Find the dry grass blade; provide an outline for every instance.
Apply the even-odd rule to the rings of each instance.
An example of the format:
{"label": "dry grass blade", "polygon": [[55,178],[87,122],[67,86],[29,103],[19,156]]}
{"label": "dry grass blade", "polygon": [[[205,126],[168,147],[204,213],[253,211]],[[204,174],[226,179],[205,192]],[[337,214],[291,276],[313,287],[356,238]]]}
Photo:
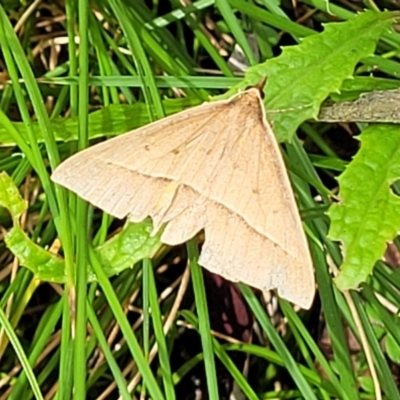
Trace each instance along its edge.
{"label": "dry grass blade", "polygon": [[290,184],[280,152],[273,133],[265,118],[265,113],[259,90],[252,88],[227,100],[208,103],[179,113],[90,148],[71,157],[57,168],[52,179],[113,216],[120,218],[128,217],[132,222],[139,222],[149,215],[153,220],[155,232],[165,225],[161,240],[168,245],[176,245],[187,241],[204,228],[205,240],[199,261],[202,266],[232,281],[240,281],[264,291],[277,288],[279,296],[308,309],[314,297],[315,287],[311,258]]}

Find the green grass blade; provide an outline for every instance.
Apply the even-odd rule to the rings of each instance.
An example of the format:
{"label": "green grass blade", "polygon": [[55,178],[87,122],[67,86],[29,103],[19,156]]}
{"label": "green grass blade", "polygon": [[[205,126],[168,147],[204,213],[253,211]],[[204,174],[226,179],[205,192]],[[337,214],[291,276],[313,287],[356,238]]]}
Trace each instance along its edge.
{"label": "green grass blade", "polygon": [[37,400],[44,400],[37,381],[34,373],[30,365],[29,361],[17,336],[10,323],[7,318],[2,309],[0,309],[0,323],[8,337],[24,370],[33,392]]}
{"label": "green grass blade", "polygon": [[141,348],[124,313],[124,312],[111,284],[103,271],[94,251],[89,248],[89,255],[90,261],[94,270],[97,275],[99,284],[104,292],[104,294],[125,338],[132,355],[146,383],[146,386],[151,396],[156,400],[163,400],[164,398],[147,362],[144,356]]}
{"label": "green grass blade", "polygon": [[94,311],[90,304],[88,304],[87,309],[88,317],[98,341],[112,373],[119,390],[120,394],[124,400],[129,400],[133,398],[128,391],[126,381],[123,375],[113,354],[110,350],[108,344],[98,320]]}
{"label": "green grass blade", "polygon": [[258,322],[282,359],[293,380],[304,397],[305,398],[311,400],[316,400],[317,398],[314,393],[314,392],[300,371],[290,352],[280,337],[254,294],[248,286],[241,284],[239,284],[240,289],[248,304],[256,317]]}
{"label": "green grass blade", "polygon": [[218,399],[218,386],[213,347],[213,342],[211,334],[211,330],[203,277],[201,269],[198,263],[198,250],[196,241],[194,239],[187,242],[187,250],[193,285],[195,300],[199,323],[199,329],[204,355],[204,360],[209,398]]}
{"label": "green grass blade", "polygon": [[386,394],[388,399],[398,400],[400,399],[400,395],[397,384],[395,382],[392,374],[376,337],[371,323],[368,319],[366,312],[358,295],[352,290],[351,296],[364,329],[368,342],[368,344],[372,352],[375,367],[377,371],[381,385],[385,394]]}
{"label": "green grass blade", "polygon": [[148,269],[148,282],[149,286],[148,289],[153,325],[157,344],[160,363],[160,368],[164,386],[165,396],[167,400],[175,400],[176,398],[175,394],[171,368],[169,357],[169,353],[163,328],[160,307],[158,301],[156,286],[153,270],[150,259],[145,259],[143,263],[148,265],[144,267]]}
{"label": "green grass blade", "polygon": [[257,63],[257,61],[249,44],[247,40],[246,36],[236,18],[229,4],[228,0],[216,0],[215,3],[222,15],[237,43],[241,48],[246,56],[249,65],[253,65]]}

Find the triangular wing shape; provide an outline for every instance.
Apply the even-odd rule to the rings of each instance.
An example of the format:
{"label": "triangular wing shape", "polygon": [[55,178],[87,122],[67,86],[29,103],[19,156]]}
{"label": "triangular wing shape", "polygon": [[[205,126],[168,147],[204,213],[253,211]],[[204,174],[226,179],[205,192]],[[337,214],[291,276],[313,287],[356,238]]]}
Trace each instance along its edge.
{"label": "triangular wing shape", "polygon": [[208,103],[163,119],[85,150],[69,158],[55,170],[52,179],[110,214],[120,218],[127,216],[136,223],[151,215],[156,229],[167,223],[161,239],[167,244],[174,245],[185,242],[204,228],[206,237],[199,261],[204,267],[231,280],[244,282],[262,290],[277,289],[280,296],[308,309],[314,296],[315,288],[312,264],[304,232],[281,154],[272,131],[265,118],[263,105],[258,89],[252,88],[227,100]]}

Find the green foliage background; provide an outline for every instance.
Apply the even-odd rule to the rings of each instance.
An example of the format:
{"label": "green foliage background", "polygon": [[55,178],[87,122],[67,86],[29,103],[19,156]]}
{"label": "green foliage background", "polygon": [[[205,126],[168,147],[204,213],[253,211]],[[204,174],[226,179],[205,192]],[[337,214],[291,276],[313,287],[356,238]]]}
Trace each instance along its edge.
{"label": "green foliage background", "polygon": [[[68,38],[61,61],[46,71],[38,67],[29,38],[37,28],[36,14],[24,3],[16,1],[0,5],[0,44],[6,77],[1,91],[0,110],[0,202],[4,241],[4,271],[14,257],[22,267],[4,276],[0,292],[0,368],[5,380],[0,387],[2,398],[36,398],[79,399],[111,396],[176,399],[179,383],[194,372],[196,365],[204,363],[207,393],[210,399],[218,399],[220,391],[215,360],[219,359],[246,398],[362,399],[377,398],[400,399],[395,366],[400,358],[400,335],[397,328],[400,282],[397,272],[381,261],[387,242],[395,239],[399,228],[398,197],[393,191],[399,178],[398,126],[381,124],[359,125],[361,148],[339,179],[339,191],[327,178],[347,164],[324,138],[325,125],[308,122],[317,117],[322,102],[330,97],[332,101],[354,99],[361,93],[398,87],[400,35],[392,28],[400,13],[366,9],[358,14],[332,3],[305,0],[301,5],[314,12],[311,25],[315,30],[291,20],[291,4],[264,1],[200,0],[186,7],[173,0],[167,3],[171,10],[163,14],[156,3],[150,8],[143,2],[128,3],[109,0],[92,5],[85,1],[66,1],[64,9],[48,7],[51,12],[67,16],[61,24]],[[150,237],[151,221],[126,225],[109,239],[114,227],[111,217],[95,213],[86,203],[49,181],[50,173],[64,157],[89,145],[89,139],[99,139],[118,134],[209,99],[225,97],[256,83],[266,76],[265,107],[278,141],[285,142],[284,154],[309,239],[319,290],[313,310],[296,312],[290,304],[281,299],[272,315],[249,287],[238,285],[254,317],[259,340],[244,343],[217,340],[211,331],[202,270],[197,264],[198,250],[195,239],[186,244],[195,306],[187,308],[180,303],[189,278],[186,271],[168,296],[158,293],[160,263],[173,251],[162,246],[158,236]],[[203,351],[176,368],[170,357],[182,325],[198,331]],[[249,67],[243,77],[237,77],[209,33],[227,35],[242,48]],[[57,289],[38,320],[32,338],[24,337],[24,313],[41,288],[49,283]],[[251,361],[248,379],[232,360],[233,351],[247,354]],[[203,60],[218,71],[219,76],[197,72]],[[317,149],[319,154],[307,154],[296,132]],[[12,26],[27,13],[27,23],[17,36]],[[248,32],[255,34],[260,60],[255,55],[248,41]],[[329,354],[321,351],[321,327],[329,343]],[[20,193],[32,195],[37,188],[40,193],[29,206]],[[50,251],[59,237],[62,244],[62,257]],[[55,350],[39,358],[57,334]],[[130,306],[142,310],[134,319],[126,317]],[[359,346],[355,356],[348,337],[350,332]],[[277,316],[284,322],[284,333],[270,319]],[[54,97],[50,115],[43,100]],[[341,267],[335,283],[329,271]],[[112,331],[117,328],[122,339],[116,344]],[[18,109],[19,122],[10,119],[13,109]],[[178,90],[184,91],[186,99],[173,99]],[[278,49],[283,37],[293,45]],[[32,230],[23,221],[33,215]],[[211,30],[203,22],[208,20],[216,23]],[[102,108],[90,114],[91,105]],[[222,95],[218,89],[230,89]]]}

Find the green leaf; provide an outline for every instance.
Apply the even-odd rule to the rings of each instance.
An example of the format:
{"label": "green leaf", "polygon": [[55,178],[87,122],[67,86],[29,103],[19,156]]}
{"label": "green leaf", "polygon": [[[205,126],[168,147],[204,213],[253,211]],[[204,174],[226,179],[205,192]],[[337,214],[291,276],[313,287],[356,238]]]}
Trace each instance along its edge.
{"label": "green leaf", "polygon": [[394,339],[392,335],[388,334],[386,338],[386,349],[388,357],[396,364],[400,363],[400,347],[396,340]]}
{"label": "green leaf", "polygon": [[382,257],[386,248],[386,243],[394,239],[400,227],[400,198],[392,192],[391,186],[400,176],[400,130],[397,125],[371,125],[360,136],[362,147],[343,174],[339,178],[339,194],[340,202],[332,206],[329,211],[331,222],[329,237],[342,242],[344,258],[340,273],[335,280],[339,290],[356,289],[360,283],[365,282],[372,272],[375,262]]}
{"label": "green leaf", "polygon": [[21,214],[27,209],[27,203],[21,196],[18,189],[15,185],[11,177],[5,172],[0,172],[0,206],[5,208],[9,211],[11,215],[14,220],[18,219]]}
{"label": "green leaf", "polygon": [[64,260],[36,244],[30,239],[28,237],[20,227],[14,226],[7,234],[5,238],[5,242],[10,251],[17,257],[21,265],[32,271],[37,278],[43,281],[61,283],[65,283],[66,281]]}
{"label": "green leaf", "polygon": [[[132,266],[137,262],[145,258],[152,258],[161,245],[160,238],[162,232],[158,232],[155,236],[151,236],[152,226],[152,222],[148,219],[140,223],[135,224],[131,223],[127,223],[123,230],[95,250],[104,270],[105,274],[109,277],[119,273]],[[20,227],[16,226],[6,234],[5,242],[10,251],[17,257],[21,265],[32,271],[38,279],[49,282],[66,283],[66,277],[64,260],[58,256],[46,250],[33,242],[23,231]],[[88,265],[87,276],[88,282],[96,281],[96,277],[90,265]]]}
{"label": "green leaf", "polygon": [[345,22],[325,24],[325,31],[319,34],[306,37],[299,45],[285,47],[280,56],[249,69],[243,82],[234,88],[234,91],[259,83],[263,78],[267,77],[267,82],[265,88],[265,101],[268,120],[272,123],[274,131],[279,141],[290,141],[299,125],[306,120],[316,118],[322,101],[332,92],[338,92],[344,80],[352,77],[356,65],[363,58],[373,54],[377,42],[380,37],[400,15],[399,13],[367,11],[360,14],[355,18]]}
{"label": "green leaf", "polygon": [[[138,224],[128,223],[123,230],[101,246],[95,249],[105,273],[109,277],[119,273],[132,266],[137,262],[147,257],[151,258],[161,245],[159,232],[154,237],[150,236],[152,225],[149,220],[146,220]],[[65,283],[66,281],[64,260],[54,254],[47,251],[30,240],[26,234],[18,227],[14,227],[7,235],[5,240],[8,247],[19,260],[21,265],[31,270],[39,280],[61,283]],[[87,277],[89,282],[95,281],[96,277],[90,265],[88,265]]]}
{"label": "green leaf", "polygon": [[362,389],[366,392],[371,394],[374,393],[374,384],[372,378],[369,376],[363,376],[359,377],[359,382]]}
{"label": "green leaf", "polygon": [[106,242],[95,250],[105,272],[107,276],[111,276],[121,272],[127,268],[132,266],[139,261],[145,258],[152,258],[157,251],[161,246],[160,238],[163,230],[159,230],[154,236],[151,235],[153,227],[152,223],[149,218],[139,223],[127,223],[122,231]]}

